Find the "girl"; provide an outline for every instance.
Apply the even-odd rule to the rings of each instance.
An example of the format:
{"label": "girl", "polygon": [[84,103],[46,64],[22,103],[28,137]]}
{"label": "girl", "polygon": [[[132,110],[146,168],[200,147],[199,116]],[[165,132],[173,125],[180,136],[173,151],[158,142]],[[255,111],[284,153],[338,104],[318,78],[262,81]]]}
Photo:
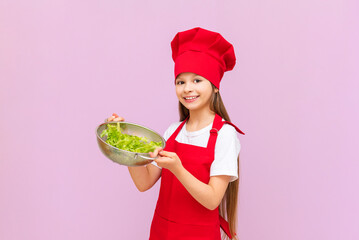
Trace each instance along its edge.
{"label": "girl", "polygon": [[[198,27],[178,33],[171,42],[172,52],[172,57],[175,63],[175,82],[176,92],[179,102],[180,122],[172,124],[165,132],[166,145],[165,149],[157,148],[151,155],[152,157],[159,156],[153,163],[142,167],[128,167],[131,176],[137,188],[142,192],[151,188],[161,176],[161,187],[150,231],[150,240],[221,240],[220,226],[229,239],[235,239],[237,199],[238,193],[239,157],[240,145],[236,132],[245,134],[231,123],[221,98],[219,91],[220,82],[225,71],[232,70],[236,62],[233,46],[218,33],[210,31]],[[106,120],[110,121],[123,121],[124,119],[115,114]]]}

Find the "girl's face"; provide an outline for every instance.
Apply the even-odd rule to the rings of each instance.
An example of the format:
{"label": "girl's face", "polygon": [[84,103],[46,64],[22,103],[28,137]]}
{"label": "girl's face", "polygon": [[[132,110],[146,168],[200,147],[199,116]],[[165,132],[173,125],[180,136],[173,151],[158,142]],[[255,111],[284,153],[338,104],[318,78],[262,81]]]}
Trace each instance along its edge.
{"label": "girl's face", "polygon": [[[207,108],[209,109],[210,100],[213,90],[211,82],[205,78],[201,76],[194,73],[189,72],[185,72],[178,75],[176,79],[176,93],[179,100],[187,109],[191,111],[204,109]],[[214,92],[218,92],[218,88],[215,88]]]}

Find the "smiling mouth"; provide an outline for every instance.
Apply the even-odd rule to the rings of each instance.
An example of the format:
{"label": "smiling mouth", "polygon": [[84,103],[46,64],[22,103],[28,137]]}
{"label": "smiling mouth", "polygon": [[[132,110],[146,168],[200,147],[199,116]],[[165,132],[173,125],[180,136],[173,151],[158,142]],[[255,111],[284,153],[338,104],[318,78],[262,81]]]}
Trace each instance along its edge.
{"label": "smiling mouth", "polygon": [[192,100],[197,98],[200,96],[194,96],[190,97],[184,97],[185,100]]}

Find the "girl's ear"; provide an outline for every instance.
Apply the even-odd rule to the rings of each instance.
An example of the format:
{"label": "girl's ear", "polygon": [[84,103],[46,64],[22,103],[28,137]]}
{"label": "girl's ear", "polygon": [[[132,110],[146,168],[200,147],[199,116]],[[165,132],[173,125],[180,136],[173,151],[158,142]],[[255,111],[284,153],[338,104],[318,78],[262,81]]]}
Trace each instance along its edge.
{"label": "girl's ear", "polygon": [[215,93],[218,93],[220,91],[218,90],[220,89],[216,88],[214,89]]}

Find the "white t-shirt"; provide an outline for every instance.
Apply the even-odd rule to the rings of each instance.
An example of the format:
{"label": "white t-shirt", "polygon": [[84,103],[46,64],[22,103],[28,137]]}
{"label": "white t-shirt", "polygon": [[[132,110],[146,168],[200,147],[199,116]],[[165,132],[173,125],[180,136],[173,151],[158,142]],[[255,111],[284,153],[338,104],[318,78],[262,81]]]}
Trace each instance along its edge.
{"label": "white t-shirt", "polygon": [[[224,124],[218,133],[215,148],[215,158],[211,165],[210,172],[210,176],[225,175],[231,176],[231,182],[236,180],[238,177],[237,169],[238,167],[237,160],[240,150],[241,146],[239,140],[237,136],[237,132],[234,127],[228,124]],[[176,137],[176,141],[181,142],[179,143],[189,144],[202,147],[206,147],[210,136],[210,131],[212,127],[212,123],[206,127],[203,128],[197,131],[189,132],[186,129],[186,122]],[[182,122],[177,122],[170,125],[169,127],[165,132],[163,137],[167,141],[179,126]],[[153,160],[152,164],[159,167]]]}

